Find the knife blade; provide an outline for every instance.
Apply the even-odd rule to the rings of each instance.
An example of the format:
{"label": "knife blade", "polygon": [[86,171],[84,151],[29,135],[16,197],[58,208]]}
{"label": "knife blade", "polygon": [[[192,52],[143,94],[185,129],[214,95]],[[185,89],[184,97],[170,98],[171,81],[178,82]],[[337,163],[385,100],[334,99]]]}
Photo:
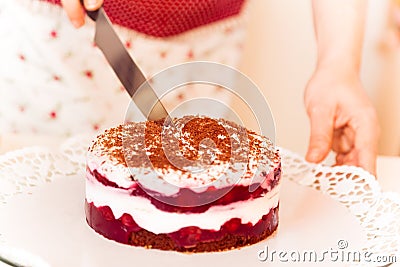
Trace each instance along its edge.
{"label": "knife blade", "polygon": [[95,43],[102,52],[115,73],[130,96],[144,116],[149,120],[155,120],[169,118],[169,114],[141,70],[130,56],[124,45],[119,38],[103,8],[101,8],[95,11],[87,11],[88,16],[95,21]]}

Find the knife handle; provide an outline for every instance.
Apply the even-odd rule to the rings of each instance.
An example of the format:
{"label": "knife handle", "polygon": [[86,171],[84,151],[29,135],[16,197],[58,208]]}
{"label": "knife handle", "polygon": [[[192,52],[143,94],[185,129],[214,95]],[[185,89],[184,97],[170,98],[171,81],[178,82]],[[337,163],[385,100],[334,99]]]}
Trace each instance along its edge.
{"label": "knife handle", "polygon": [[[89,18],[90,18],[94,21],[96,21],[98,16],[98,14],[99,10],[103,7],[100,7],[99,9],[92,11],[86,10],[85,8],[85,11]],[[84,5],[83,0],[80,0],[81,5],[84,7]]]}

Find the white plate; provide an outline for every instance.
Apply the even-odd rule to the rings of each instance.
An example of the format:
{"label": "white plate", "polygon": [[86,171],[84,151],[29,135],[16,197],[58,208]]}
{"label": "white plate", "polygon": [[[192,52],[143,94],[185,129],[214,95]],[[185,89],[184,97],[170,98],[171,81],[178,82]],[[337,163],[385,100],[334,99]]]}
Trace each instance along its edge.
{"label": "white plate", "polygon": [[[0,224],[1,234],[7,245],[23,249],[40,256],[52,266],[61,267],[72,267],[139,266],[177,266],[275,266],[280,261],[275,257],[274,264],[270,264],[270,259],[264,262],[258,261],[258,252],[268,246],[269,251],[274,250],[296,251],[314,250],[320,254],[331,249],[338,250],[338,240],[347,240],[350,250],[361,250],[362,245],[366,240],[361,227],[353,215],[343,206],[329,197],[311,188],[302,186],[288,180],[283,177],[281,193],[280,210],[280,221],[278,231],[273,237],[254,245],[237,250],[216,253],[186,254],[146,249],[122,245],[104,238],[87,226],[84,213],[84,178],[76,175],[67,177],[58,178],[48,183],[42,184],[32,189],[30,194],[19,194],[8,199],[7,204],[0,206],[1,219]],[[345,264],[325,261],[324,266],[342,266]],[[310,263],[296,264],[296,266],[309,266]]]}

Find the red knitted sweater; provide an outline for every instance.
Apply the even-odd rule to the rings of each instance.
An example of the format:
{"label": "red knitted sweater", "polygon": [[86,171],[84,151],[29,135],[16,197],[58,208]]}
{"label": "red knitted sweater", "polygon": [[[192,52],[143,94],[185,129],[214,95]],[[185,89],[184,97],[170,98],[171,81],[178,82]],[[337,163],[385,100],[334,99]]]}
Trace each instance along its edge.
{"label": "red knitted sweater", "polygon": [[[175,35],[191,29],[217,21],[239,13],[245,0],[105,0],[103,7],[113,23],[135,30],[139,32],[158,37],[165,37]],[[41,0],[60,5],[60,0]]]}

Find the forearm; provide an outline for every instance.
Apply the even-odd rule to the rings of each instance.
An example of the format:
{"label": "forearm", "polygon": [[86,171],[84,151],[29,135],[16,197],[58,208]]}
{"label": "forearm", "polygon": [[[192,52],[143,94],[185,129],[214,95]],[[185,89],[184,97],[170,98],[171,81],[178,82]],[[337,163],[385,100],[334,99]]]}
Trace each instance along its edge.
{"label": "forearm", "polygon": [[362,52],[362,47],[366,14],[367,0],[313,0],[313,7],[315,31],[317,40],[318,52],[318,59],[317,66],[322,68],[327,67],[337,67],[342,71],[358,72],[360,67]]}

